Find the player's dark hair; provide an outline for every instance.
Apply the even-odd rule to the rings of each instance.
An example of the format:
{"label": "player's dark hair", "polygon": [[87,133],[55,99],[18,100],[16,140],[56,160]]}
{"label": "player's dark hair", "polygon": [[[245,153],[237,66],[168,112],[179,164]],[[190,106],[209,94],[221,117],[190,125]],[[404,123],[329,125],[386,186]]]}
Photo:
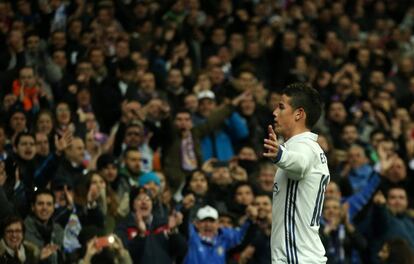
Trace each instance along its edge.
{"label": "player's dark hair", "polygon": [[306,114],[306,127],[310,129],[312,128],[321,116],[322,108],[322,104],[320,96],[317,90],[305,83],[294,83],[289,85],[284,89],[282,93],[291,98],[291,102],[290,103],[293,109],[295,110],[299,108],[303,108]]}

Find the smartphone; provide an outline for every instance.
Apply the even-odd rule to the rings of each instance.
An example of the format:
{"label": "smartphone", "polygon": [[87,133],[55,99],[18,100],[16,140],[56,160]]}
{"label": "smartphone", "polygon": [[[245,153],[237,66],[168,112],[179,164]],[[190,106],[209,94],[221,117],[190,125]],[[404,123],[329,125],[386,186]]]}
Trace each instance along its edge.
{"label": "smartphone", "polygon": [[111,234],[110,236],[100,237],[97,238],[95,242],[96,249],[97,248],[102,248],[107,247],[113,243],[114,243],[115,240],[113,236]]}

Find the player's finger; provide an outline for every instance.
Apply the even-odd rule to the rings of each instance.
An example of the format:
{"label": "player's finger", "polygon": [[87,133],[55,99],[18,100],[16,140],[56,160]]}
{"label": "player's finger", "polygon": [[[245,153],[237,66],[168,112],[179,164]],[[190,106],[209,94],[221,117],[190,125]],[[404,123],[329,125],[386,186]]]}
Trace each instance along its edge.
{"label": "player's finger", "polygon": [[275,158],[276,157],[275,153],[273,153],[266,152],[262,154],[264,155],[263,156],[267,158]]}
{"label": "player's finger", "polygon": [[264,146],[267,150],[272,152],[275,153],[277,152],[277,148],[273,146],[268,144],[264,144]]}
{"label": "player's finger", "polygon": [[276,147],[279,145],[277,141],[273,139],[264,139],[264,143],[266,143],[272,145]]}
{"label": "player's finger", "polygon": [[268,129],[268,133],[274,135],[276,138],[277,136],[271,124],[270,126],[269,124]]}
{"label": "player's finger", "polygon": [[269,138],[275,141],[277,141],[277,136],[272,126],[270,125],[269,124],[268,129]]}

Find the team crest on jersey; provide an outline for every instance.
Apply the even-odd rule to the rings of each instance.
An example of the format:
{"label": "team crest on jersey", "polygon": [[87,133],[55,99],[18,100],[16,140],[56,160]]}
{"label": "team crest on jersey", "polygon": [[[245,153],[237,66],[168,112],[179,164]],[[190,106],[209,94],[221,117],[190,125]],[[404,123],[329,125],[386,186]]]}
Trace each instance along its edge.
{"label": "team crest on jersey", "polygon": [[224,248],[221,246],[220,245],[217,249],[217,253],[220,257],[221,256],[224,254]]}
{"label": "team crest on jersey", "polygon": [[274,193],[278,193],[280,190],[278,185],[276,181],[273,186],[273,191]]}

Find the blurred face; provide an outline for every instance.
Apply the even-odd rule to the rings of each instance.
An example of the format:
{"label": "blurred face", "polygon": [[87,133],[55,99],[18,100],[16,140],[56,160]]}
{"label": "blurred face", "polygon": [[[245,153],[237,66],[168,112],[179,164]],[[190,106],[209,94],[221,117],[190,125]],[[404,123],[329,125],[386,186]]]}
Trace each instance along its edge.
{"label": "blurred face", "polygon": [[199,195],[204,195],[207,193],[208,189],[208,185],[207,181],[205,177],[202,173],[198,172],[195,172],[192,177],[190,183],[190,189],[195,193]]}
{"label": "blurred face", "polygon": [[256,161],[257,160],[257,156],[254,150],[255,149],[253,149],[249,147],[243,147],[240,151],[238,157],[239,159],[244,160]]}
{"label": "blurred face", "polygon": [[31,136],[22,136],[19,141],[16,147],[16,154],[21,158],[26,161],[31,160],[33,159],[36,153],[35,141],[33,137]]}
{"label": "blurred face", "polygon": [[66,37],[64,32],[57,32],[53,34],[51,39],[52,45],[53,45],[55,49],[63,49],[66,45]]}
{"label": "blurred face", "polygon": [[399,214],[403,213],[407,210],[408,206],[408,203],[407,194],[405,190],[400,188],[394,188],[390,190],[389,189],[387,200],[387,205],[391,212],[395,214]]}
{"label": "blurred face", "polygon": [[32,68],[24,68],[20,70],[19,76],[19,80],[23,87],[34,87],[36,84],[36,77]]}
{"label": "blurred face", "polygon": [[199,100],[199,113],[204,117],[208,117],[211,112],[211,111],[215,109],[216,105],[215,101],[211,99],[206,98],[204,99]]}
{"label": "blurred face", "polygon": [[77,67],[77,74],[85,76],[85,80],[86,78],[87,80],[92,76],[93,72],[92,64],[88,62],[81,62],[83,63],[79,63]]}
{"label": "blurred face", "polygon": [[215,66],[211,68],[209,72],[209,76],[213,85],[220,85],[224,82],[225,78],[224,72],[223,72],[222,68],[218,66]]}
{"label": "blurred face", "polygon": [[26,122],[27,122],[26,118],[24,114],[20,112],[17,112],[13,114],[10,120],[10,126],[15,133],[21,132],[25,130],[26,128]]}
{"label": "blurred face", "polygon": [[37,218],[43,222],[48,222],[51,217],[54,211],[54,203],[53,198],[51,195],[47,194],[41,194],[39,195],[38,195],[35,202],[32,206],[32,210],[34,214]]}
{"label": "blurred face", "polygon": [[160,193],[160,186],[155,183],[156,182],[151,181],[149,182],[148,183],[144,185],[144,188],[150,192],[152,198],[153,198],[157,197]]}
{"label": "blurred face", "polygon": [[143,217],[144,218],[145,218],[151,215],[152,211],[153,204],[151,198],[148,194],[144,193],[140,193],[134,200],[133,207],[135,211],[139,211]]}
{"label": "blurred face", "polygon": [[253,98],[254,97],[250,97],[243,100],[240,105],[241,111],[242,114],[246,116],[251,116],[254,114],[255,110],[256,103],[255,102]]}
{"label": "blurred face", "polygon": [[130,52],[129,46],[128,42],[124,41],[121,41],[117,43],[116,48],[116,56],[119,58],[124,58],[128,57],[128,56]]}
{"label": "blurred face", "polygon": [[325,197],[328,198],[341,199],[341,193],[339,187],[335,182],[331,181],[328,185],[325,192]]}
{"label": "blurred face", "polygon": [[96,189],[101,193],[106,191],[106,183],[102,177],[98,174],[94,174],[92,177],[90,187],[95,186],[96,186]]}
{"label": "blurred face", "polygon": [[174,123],[176,128],[182,132],[188,131],[192,129],[193,125],[191,117],[189,113],[188,113],[182,112],[184,113],[178,113],[175,118]]}
{"label": "blurred face", "polygon": [[295,122],[296,110],[294,110],[290,104],[290,98],[285,95],[282,95],[281,100],[276,108],[273,112],[274,120],[275,121],[274,128],[277,135],[282,135],[285,139],[286,140],[291,137],[291,135],[295,126]]}
{"label": "blurred face", "polygon": [[199,221],[196,222],[196,226],[200,236],[203,237],[212,238],[217,235],[217,234],[219,227],[219,220],[209,219],[210,218]]}
{"label": "blurred face", "polygon": [[71,112],[69,106],[65,103],[60,103],[56,108],[56,118],[59,124],[62,125],[67,125],[70,123],[71,117]]}
{"label": "blurred face", "polygon": [[339,200],[329,199],[324,202],[324,206],[323,215],[325,219],[329,222],[333,220],[333,219],[337,219],[340,218],[341,210],[341,208]]}
{"label": "blurred face", "polygon": [[261,219],[265,219],[271,214],[272,208],[270,197],[263,195],[256,197],[254,203],[256,207],[257,205],[258,211],[258,218]]}
{"label": "blurred face", "polygon": [[72,141],[72,143],[67,149],[65,152],[65,154],[69,161],[76,163],[77,165],[81,165],[84,159],[85,145],[82,139],[78,138],[74,138]]}
{"label": "blurred face", "polygon": [[51,116],[48,114],[41,114],[38,119],[37,123],[37,127],[38,131],[49,135],[53,128],[53,124]]}
{"label": "blurred face", "polygon": [[263,168],[262,168],[259,173],[258,178],[259,185],[261,189],[267,192],[271,192],[273,191],[274,179],[276,171],[276,168],[273,166],[267,166]]}
{"label": "blurred face", "polygon": [[391,182],[396,183],[400,182],[406,179],[407,175],[406,167],[405,166],[404,161],[400,158],[398,158],[392,165],[387,174],[386,173],[386,178],[391,181]]}
{"label": "blurred face", "polygon": [[343,130],[342,139],[346,144],[350,145],[354,143],[358,140],[358,132],[356,127],[352,125],[353,126],[345,126]]}
{"label": "blurred face", "polygon": [[91,130],[97,131],[98,129],[98,125],[96,121],[95,114],[90,112],[86,114],[85,117],[86,130],[89,131],[93,131]]}
{"label": "blurred face", "polygon": [[211,39],[214,44],[219,45],[223,45],[225,43],[226,39],[226,35],[224,29],[215,29],[212,34],[212,38]]}
{"label": "blurred face", "polygon": [[368,49],[363,49],[359,50],[357,58],[358,61],[361,65],[366,66],[369,64],[370,58],[370,53]]}
{"label": "blurred face", "polygon": [[328,116],[330,120],[335,122],[340,123],[344,122],[346,120],[347,114],[345,108],[343,104],[339,102],[335,102],[330,105],[329,110]]}
{"label": "blurred face", "polygon": [[176,69],[174,69],[169,72],[167,81],[168,85],[172,87],[177,88],[181,87],[183,80],[183,79],[182,75],[180,71]]}
{"label": "blurred face", "polygon": [[93,66],[93,67],[98,68],[102,67],[104,64],[105,57],[102,50],[93,50],[90,55],[90,60]]}
{"label": "blurred face", "polygon": [[350,148],[348,152],[348,161],[352,168],[358,168],[363,165],[367,163],[367,159],[365,154],[364,149],[358,146],[354,146]]}
{"label": "blurred face", "polygon": [[40,39],[39,36],[31,36],[26,39],[27,50],[30,52],[36,52],[38,49],[40,43]]}
{"label": "blurred face", "polygon": [[16,223],[12,223],[5,228],[4,233],[4,240],[7,246],[14,250],[18,250],[23,241],[23,227],[21,223],[19,222],[14,222]]}
{"label": "blurred face", "polygon": [[140,87],[144,93],[149,93],[155,91],[155,86],[156,88],[155,82],[155,78],[153,74],[151,73],[145,73],[142,77],[140,81]]}
{"label": "blurred face", "polygon": [[222,228],[232,228],[234,227],[231,217],[227,216],[220,216],[219,219],[219,227]]}
{"label": "blurred face", "polygon": [[193,113],[197,111],[198,109],[198,101],[196,96],[192,94],[187,96],[186,96],[184,100],[184,104],[186,109]]}
{"label": "blurred face", "polygon": [[214,168],[212,174],[211,178],[212,182],[220,186],[224,186],[228,185],[232,183],[232,180],[229,169],[228,167],[217,167],[219,168]]}
{"label": "blurred face", "polygon": [[143,142],[143,132],[141,127],[137,126],[132,126],[128,128],[125,133],[125,137],[124,141],[127,146],[132,147],[136,147],[140,146]]}
{"label": "blurred face", "polygon": [[131,172],[135,174],[140,173],[141,154],[139,151],[129,151],[126,156],[125,159],[125,164],[127,169]]}
{"label": "blurred face", "polygon": [[254,195],[252,190],[250,186],[244,185],[242,186],[240,186],[236,191],[235,195],[235,199],[236,203],[244,205],[250,205],[254,200]]}
{"label": "blurred face", "polygon": [[36,153],[41,156],[46,156],[48,155],[50,151],[49,142],[47,135],[43,133],[36,133],[35,138],[36,136]]}
{"label": "blurred face", "polygon": [[117,178],[118,172],[117,166],[114,164],[110,164],[108,165],[100,171],[100,176],[101,174],[103,178],[104,177],[110,184],[112,182]]}
{"label": "blurred face", "polygon": [[242,35],[240,34],[232,34],[230,37],[230,46],[231,50],[233,50],[237,52],[242,52],[244,49],[244,40]]}
{"label": "blurred face", "polygon": [[291,32],[288,32],[283,35],[283,45],[285,49],[289,51],[295,49],[296,45],[296,36],[295,34]]}

